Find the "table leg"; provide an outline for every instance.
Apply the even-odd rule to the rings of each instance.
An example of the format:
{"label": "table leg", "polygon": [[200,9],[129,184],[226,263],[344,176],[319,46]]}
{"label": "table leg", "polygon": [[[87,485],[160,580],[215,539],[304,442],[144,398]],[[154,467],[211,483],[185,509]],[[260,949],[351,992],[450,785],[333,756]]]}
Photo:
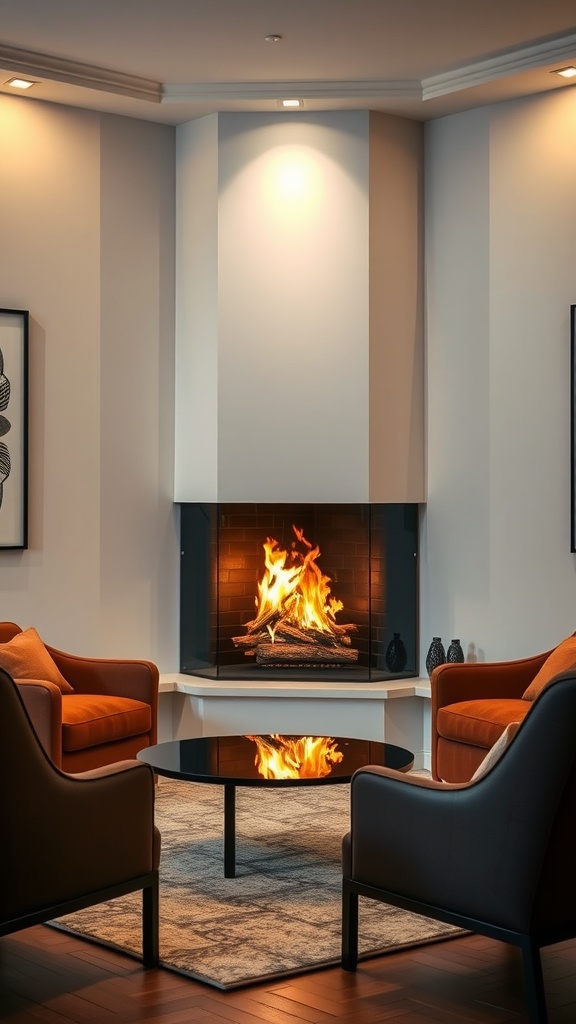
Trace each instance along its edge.
{"label": "table leg", "polygon": [[232,784],[225,784],[224,789],[224,876],[227,878],[235,878],[235,791],[236,787]]}

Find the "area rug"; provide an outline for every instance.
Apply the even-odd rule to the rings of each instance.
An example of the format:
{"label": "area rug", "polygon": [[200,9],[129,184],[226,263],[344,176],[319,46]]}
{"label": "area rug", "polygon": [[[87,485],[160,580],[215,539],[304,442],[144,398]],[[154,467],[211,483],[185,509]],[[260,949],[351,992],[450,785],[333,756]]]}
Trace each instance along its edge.
{"label": "area rug", "polygon": [[[341,839],[349,827],[349,785],[277,789],[237,789],[236,878],[223,878],[223,791],[222,787],[160,779],[157,789],[156,820],[163,836],[160,875],[160,957],[163,966],[223,990],[306,972],[340,962]],[[361,958],[453,937],[462,930],[370,900],[360,899],[359,944]],[[140,894],[133,894],[60,918],[54,925],[127,952],[141,954]]]}

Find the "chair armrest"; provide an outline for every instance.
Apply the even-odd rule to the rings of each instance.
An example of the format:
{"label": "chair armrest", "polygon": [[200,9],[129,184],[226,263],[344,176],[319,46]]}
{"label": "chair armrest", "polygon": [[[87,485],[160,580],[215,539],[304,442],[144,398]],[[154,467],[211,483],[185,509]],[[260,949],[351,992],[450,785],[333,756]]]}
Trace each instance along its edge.
{"label": "chair armrest", "polygon": [[60,768],[62,764],[62,693],[57,685],[49,681],[26,679],[18,679],[16,684],[35,731],[45,751],[53,763]]}
{"label": "chair armrest", "polygon": [[[75,775],[60,773],[55,776],[54,799],[50,814],[51,827],[58,830],[62,838],[61,843],[52,836],[51,843],[58,848],[69,851],[71,855],[63,873],[64,883],[70,870],[70,863],[80,858],[92,875],[88,888],[103,888],[124,874],[129,878],[139,874],[145,874],[158,867],[159,852],[154,836],[155,777],[151,767],[136,760],[127,760]],[[104,835],[101,827],[105,821]]]}
{"label": "chair armrest", "polygon": [[448,663],[437,667],[431,674],[431,703],[433,722],[439,708],[458,702],[475,699],[510,698],[519,700],[551,652],[546,652],[529,658],[501,662],[483,663]]}

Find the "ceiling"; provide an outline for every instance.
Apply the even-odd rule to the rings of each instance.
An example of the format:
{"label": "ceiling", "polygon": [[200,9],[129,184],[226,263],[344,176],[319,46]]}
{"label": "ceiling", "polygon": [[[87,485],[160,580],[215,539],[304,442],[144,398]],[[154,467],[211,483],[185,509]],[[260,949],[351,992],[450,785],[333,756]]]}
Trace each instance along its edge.
{"label": "ceiling", "polygon": [[[560,78],[551,71],[576,62],[576,5],[574,0],[0,0],[0,93],[15,93],[4,83],[15,74],[38,82],[25,97],[100,110],[173,125],[218,111],[277,111],[282,97],[303,99],[305,110],[372,109],[424,120],[502,100],[572,86],[576,80]],[[280,36],[277,41],[266,41],[268,35]]]}

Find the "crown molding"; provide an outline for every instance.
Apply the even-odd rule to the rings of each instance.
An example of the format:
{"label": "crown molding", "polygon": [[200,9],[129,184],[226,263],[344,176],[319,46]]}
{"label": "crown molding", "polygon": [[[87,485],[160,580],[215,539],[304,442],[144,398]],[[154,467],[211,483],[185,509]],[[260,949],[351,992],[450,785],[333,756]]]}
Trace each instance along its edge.
{"label": "crown molding", "polygon": [[417,80],[373,80],[341,81],[337,80],[191,83],[165,83],[71,60],[53,57],[37,52],[0,44],[0,67],[12,73],[110,93],[158,104],[182,103],[198,101],[239,101],[280,99],[290,94],[311,100],[385,100],[389,98],[426,101],[480,85],[511,75],[540,68],[556,63],[576,61],[576,32],[455,69],[449,72]]}
{"label": "crown molding", "polygon": [[162,98],[162,84],[153,80],[130,75],[74,61],[51,57],[43,54],[0,44],[0,67],[14,73],[107,92],[156,103],[160,103]]}
{"label": "crown molding", "polygon": [[548,41],[465,66],[450,72],[430,77],[422,80],[422,99],[427,100],[446,95],[457,91],[486,83],[505,76],[536,69],[557,62],[576,60],[576,33],[562,38]]}
{"label": "crown molding", "polygon": [[422,90],[419,81],[338,81],[334,80],[318,81],[289,81],[166,84],[163,89],[162,103],[204,100],[225,100],[280,99],[287,96],[298,96],[307,99],[362,99],[396,97],[394,98],[422,99]]}

